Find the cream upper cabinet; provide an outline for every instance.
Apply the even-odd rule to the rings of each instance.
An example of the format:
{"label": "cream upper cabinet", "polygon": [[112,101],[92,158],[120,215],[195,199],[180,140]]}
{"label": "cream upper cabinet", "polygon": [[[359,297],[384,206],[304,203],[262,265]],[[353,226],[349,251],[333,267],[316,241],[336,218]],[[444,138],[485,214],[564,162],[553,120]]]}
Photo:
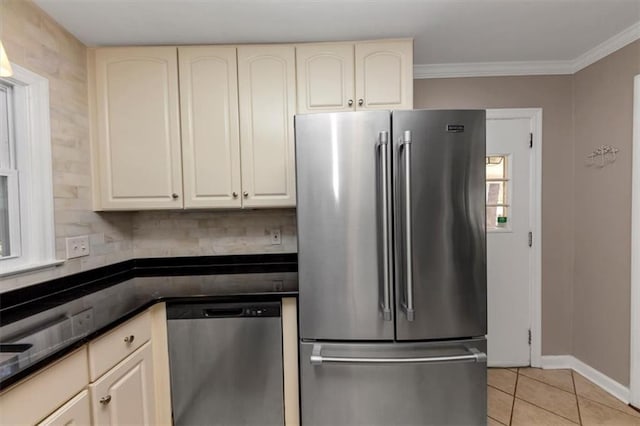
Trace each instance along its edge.
{"label": "cream upper cabinet", "polygon": [[151,342],[147,342],[135,352],[113,368],[95,382],[90,385],[93,424],[100,425],[155,425],[156,414],[154,384],[153,379],[153,359]]}
{"label": "cream upper cabinet", "polygon": [[354,109],[354,44],[326,43],[322,44],[304,44],[296,47],[297,95],[298,102],[297,107],[298,113],[350,111]]}
{"label": "cream upper cabinet", "polygon": [[355,43],[355,84],[356,90],[355,94],[357,109],[361,110],[384,109],[413,109],[413,40],[398,40],[396,41],[376,41]]}
{"label": "cream upper cabinet", "polygon": [[243,207],[280,207],[295,206],[295,178],[293,118],[296,111],[295,58],[295,47],[291,45],[238,46],[238,70],[242,175]]}
{"label": "cream upper cabinet", "polygon": [[97,139],[99,170],[98,175],[101,198],[100,207],[106,209],[163,209],[182,208],[182,184],[178,87],[177,49],[173,47],[132,47],[128,48],[104,48],[93,51],[94,61],[89,62],[95,67],[93,83],[96,97],[94,117],[96,124],[93,137]]}
{"label": "cream upper cabinet", "polygon": [[201,47],[178,47],[182,142],[183,175],[184,187],[184,208],[230,207],[241,207],[240,144],[239,135],[236,47],[222,46],[203,46]]}
{"label": "cream upper cabinet", "polygon": [[413,41],[409,39],[394,40],[369,41],[349,43],[335,43],[301,44],[296,47],[297,91],[298,102],[297,113],[350,111],[380,109],[413,109]]}

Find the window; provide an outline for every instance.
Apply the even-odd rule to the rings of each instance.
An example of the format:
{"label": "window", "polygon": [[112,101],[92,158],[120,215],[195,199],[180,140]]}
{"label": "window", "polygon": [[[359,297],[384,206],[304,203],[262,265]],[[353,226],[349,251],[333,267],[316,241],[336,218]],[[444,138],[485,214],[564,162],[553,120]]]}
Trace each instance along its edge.
{"label": "window", "polygon": [[19,226],[18,173],[15,158],[15,146],[12,114],[13,110],[12,87],[5,83],[0,83],[0,258],[20,256],[20,243]]}
{"label": "window", "polygon": [[488,231],[503,229],[510,229],[509,206],[510,195],[509,180],[509,157],[505,155],[494,155],[486,157],[486,225]]}
{"label": "window", "polygon": [[15,74],[11,77],[0,79],[0,275],[5,275],[59,263],[55,261],[55,243],[54,239],[51,152],[50,142],[48,80],[16,65],[11,64]]}

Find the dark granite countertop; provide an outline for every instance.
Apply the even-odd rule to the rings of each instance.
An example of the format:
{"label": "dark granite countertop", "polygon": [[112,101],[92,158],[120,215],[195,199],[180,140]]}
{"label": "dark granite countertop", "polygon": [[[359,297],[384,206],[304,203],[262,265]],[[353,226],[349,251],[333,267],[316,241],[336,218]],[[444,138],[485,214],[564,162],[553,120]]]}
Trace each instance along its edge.
{"label": "dark granite countertop", "polygon": [[[275,255],[247,255],[136,259],[0,294],[0,356],[0,389],[3,389],[33,373],[134,316],[157,302],[194,300],[203,301],[229,301],[250,298],[254,300],[275,300],[285,296],[297,295],[297,256],[293,254]],[[5,355],[9,345],[32,345],[25,351],[13,357]]]}

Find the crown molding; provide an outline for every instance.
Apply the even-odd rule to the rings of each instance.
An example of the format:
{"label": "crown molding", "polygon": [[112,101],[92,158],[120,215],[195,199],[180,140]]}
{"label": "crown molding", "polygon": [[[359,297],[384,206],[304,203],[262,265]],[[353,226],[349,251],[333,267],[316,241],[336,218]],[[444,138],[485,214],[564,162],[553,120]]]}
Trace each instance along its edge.
{"label": "crown molding", "polygon": [[544,75],[573,74],[573,61],[523,61],[521,62],[494,62],[472,63],[432,64],[420,64],[414,66],[414,79],[443,78],[476,77],[505,76]]}
{"label": "crown molding", "polygon": [[633,42],[640,39],[640,20],[626,29],[586,52],[574,60],[574,73],[579,71]]}
{"label": "crown molding", "polygon": [[414,66],[414,79],[444,78],[507,76],[544,75],[570,75],[579,71],[640,38],[640,21],[586,52],[575,59],[571,60],[547,61],[521,61],[499,62],[456,63],[444,64],[418,64]]}

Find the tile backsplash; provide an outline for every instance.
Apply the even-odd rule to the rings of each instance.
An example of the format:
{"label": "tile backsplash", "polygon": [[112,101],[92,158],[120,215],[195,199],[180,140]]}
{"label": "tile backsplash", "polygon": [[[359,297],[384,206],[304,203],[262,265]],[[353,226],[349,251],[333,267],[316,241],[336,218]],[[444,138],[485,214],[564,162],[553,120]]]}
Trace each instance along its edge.
{"label": "tile backsplash", "polygon": [[[200,255],[244,254],[282,252],[297,252],[295,209],[278,209],[273,210],[212,211],[194,212],[138,212],[133,215],[133,257],[191,256]],[[270,229],[279,229],[281,233],[281,245],[271,245]]]}

